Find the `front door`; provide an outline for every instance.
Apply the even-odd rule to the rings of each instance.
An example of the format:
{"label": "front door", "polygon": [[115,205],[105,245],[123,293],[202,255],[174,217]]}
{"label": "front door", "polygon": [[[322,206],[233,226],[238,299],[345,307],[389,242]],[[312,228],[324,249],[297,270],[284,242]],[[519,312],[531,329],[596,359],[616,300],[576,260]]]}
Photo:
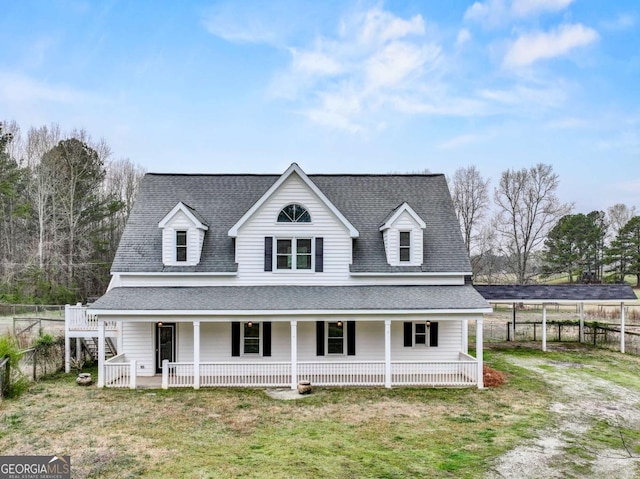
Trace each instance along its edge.
{"label": "front door", "polygon": [[167,359],[170,363],[175,361],[175,335],[176,327],[175,323],[156,323],[156,373],[162,373],[162,361]]}

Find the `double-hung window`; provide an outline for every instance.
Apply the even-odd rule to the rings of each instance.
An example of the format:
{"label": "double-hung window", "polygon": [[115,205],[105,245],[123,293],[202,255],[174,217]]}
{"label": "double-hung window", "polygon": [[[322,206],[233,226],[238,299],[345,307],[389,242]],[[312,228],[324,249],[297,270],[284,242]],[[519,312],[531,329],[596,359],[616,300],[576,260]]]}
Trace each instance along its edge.
{"label": "double-hung window", "polygon": [[344,331],[344,323],[340,322],[328,322],[327,339],[327,350],[328,354],[344,354],[344,340],[345,336]]}
{"label": "double-hung window", "polygon": [[402,262],[411,262],[411,233],[408,231],[401,231],[399,234],[399,260]]}
{"label": "double-hung window", "polygon": [[276,266],[277,270],[312,270],[312,240],[308,238],[293,238],[291,239],[278,239],[276,247]]}
{"label": "double-hung window", "polygon": [[243,324],[243,354],[260,354],[260,324],[258,323],[247,322]]}
{"label": "double-hung window", "polygon": [[176,232],[176,262],[187,262],[187,231],[180,230]]}

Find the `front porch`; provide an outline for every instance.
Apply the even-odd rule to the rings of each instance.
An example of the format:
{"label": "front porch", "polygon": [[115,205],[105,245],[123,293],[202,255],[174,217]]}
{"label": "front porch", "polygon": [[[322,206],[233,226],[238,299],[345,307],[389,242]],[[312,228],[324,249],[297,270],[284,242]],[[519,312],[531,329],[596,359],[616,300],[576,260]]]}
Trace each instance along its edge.
{"label": "front porch", "polygon": [[[162,321],[166,316],[115,318],[106,319],[88,314],[87,308],[79,305],[67,307],[67,369],[70,361],[69,338],[79,335],[98,338],[98,387],[121,388],[156,387],[171,388],[232,387],[289,387],[296,390],[299,381],[308,381],[315,386],[377,386],[389,388],[407,386],[450,387],[482,387],[482,316],[477,314],[423,314],[391,315],[363,314],[323,318],[343,328],[343,354],[329,354],[327,341],[318,343],[319,331],[326,330],[316,314],[307,320],[303,315],[231,317],[197,316],[191,318],[171,316],[172,324]],[[239,339],[233,332],[238,320],[260,332],[260,350],[244,353],[236,349]],[[467,354],[468,321],[476,321],[475,358]],[[119,354],[110,358],[106,356],[108,337],[116,337]],[[437,334],[439,328],[442,338],[431,343],[428,336],[430,328]],[[160,332],[170,331],[166,338]]]}
{"label": "front porch", "polygon": [[[236,363],[230,362],[200,362],[198,375],[194,374],[195,368],[193,362],[175,362],[163,361],[162,375],[148,376],[136,376],[136,360],[127,360],[123,353],[104,362],[104,386],[112,388],[144,388],[149,387],[164,388],[229,387],[295,387],[299,381],[305,380],[316,386],[385,386],[390,387],[407,386],[462,387],[475,386],[478,382],[478,364],[475,358],[461,352],[458,361],[391,361],[390,378],[386,374],[385,361],[311,362],[301,362],[294,364],[287,362]],[[297,377],[291,372],[297,370]]]}

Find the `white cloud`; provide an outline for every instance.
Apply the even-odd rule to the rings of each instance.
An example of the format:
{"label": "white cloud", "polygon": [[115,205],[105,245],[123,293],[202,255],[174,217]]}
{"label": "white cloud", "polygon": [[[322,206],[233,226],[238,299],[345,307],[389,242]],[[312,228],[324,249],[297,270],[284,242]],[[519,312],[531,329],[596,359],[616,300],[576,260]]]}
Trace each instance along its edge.
{"label": "white cloud", "polygon": [[486,89],[479,91],[479,96],[489,102],[498,105],[519,110],[528,111],[535,109],[540,109],[555,108],[563,104],[566,99],[566,88],[561,84],[538,87],[537,88],[521,85],[517,85],[511,88],[505,89]]}
{"label": "white cloud", "polygon": [[[378,128],[381,123],[386,123],[383,112],[409,112],[397,98],[422,90],[424,85],[435,82],[441,67],[442,47],[427,38],[424,19],[419,15],[405,19],[376,7],[366,11],[354,13],[342,19],[336,35],[319,37],[308,47],[290,48],[291,60],[287,70],[276,75],[269,90],[275,96],[298,102],[305,105],[301,112],[315,123],[356,133]],[[415,102],[420,105],[425,104],[425,96],[421,95]]]}
{"label": "white cloud", "polygon": [[474,134],[467,134],[463,135],[460,135],[440,144],[438,148],[442,150],[446,150],[455,149],[459,147],[478,142],[483,139],[481,136]]}
{"label": "white cloud", "polygon": [[519,17],[524,17],[545,12],[557,12],[566,9],[575,0],[513,0],[511,11],[514,16]]}
{"label": "white cloud", "polygon": [[615,19],[602,21],[601,24],[602,28],[611,31],[624,31],[628,30],[632,28],[636,25],[637,21],[635,15],[627,13],[619,14]]}
{"label": "white cloud", "polygon": [[95,101],[98,99],[88,94],[68,87],[62,86],[51,85],[22,74],[14,73],[7,73],[0,72],[0,101],[9,104],[34,103],[41,102],[66,103],[66,104],[81,103],[88,100]]}
{"label": "white cloud", "polygon": [[513,0],[509,2],[506,0],[488,0],[484,2],[477,1],[470,6],[466,11],[464,17],[465,20],[478,22],[488,28],[492,28],[503,25],[514,19],[520,19],[530,17],[544,13],[555,13],[566,9],[575,0]]}
{"label": "white cloud", "polygon": [[578,24],[565,24],[550,32],[539,32],[522,35],[510,45],[504,58],[504,65],[508,67],[518,67],[531,65],[539,60],[548,59],[563,56],[576,48],[588,45],[598,40],[599,36],[594,29]]}
{"label": "white cloud", "polygon": [[548,122],[546,126],[550,128],[557,129],[572,129],[585,128],[591,126],[590,122],[583,118],[568,117],[558,119]]}
{"label": "white cloud", "polygon": [[465,44],[470,41],[472,37],[470,32],[468,29],[464,28],[460,30],[459,31],[456,38],[456,47],[460,48],[461,47]]}

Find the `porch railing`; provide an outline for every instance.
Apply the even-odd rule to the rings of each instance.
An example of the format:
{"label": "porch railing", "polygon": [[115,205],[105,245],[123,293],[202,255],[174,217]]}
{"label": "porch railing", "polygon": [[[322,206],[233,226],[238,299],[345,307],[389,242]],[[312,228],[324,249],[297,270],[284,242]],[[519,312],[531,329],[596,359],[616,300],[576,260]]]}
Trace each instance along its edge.
{"label": "porch railing", "polygon": [[300,380],[309,380],[312,384],[320,386],[342,386],[346,385],[361,386],[371,386],[384,385],[385,379],[385,365],[384,361],[352,361],[348,362],[302,362],[298,363],[298,375]]}
{"label": "porch railing", "polygon": [[211,386],[265,387],[285,387],[291,385],[291,364],[287,362],[253,363],[222,363],[206,362],[200,364],[200,385],[204,387]]}
{"label": "porch railing", "polygon": [[105,379],[104,383],[106,387],[115,388],[125,388],[136,389],[136,360],[127,361],[125,354],[119,354],[104,362],[104,369]]}
{"label": "porch railing", "polygon": [[[199,369],[199,387],[289,387],[292,382],[290,362],[249,363],[215,362],[202,362]],[[396,386],[472,386],[477,384],[478,365],[474,357],[460,353],[459,361],[391,361],[391,385]],[[385,386],[385,361],[350,361],[348,362],[297,362],[298,380],[307,380],[318,386]],[[163,362],[162,388],[194,387],[194,364],[190,362]]]}

